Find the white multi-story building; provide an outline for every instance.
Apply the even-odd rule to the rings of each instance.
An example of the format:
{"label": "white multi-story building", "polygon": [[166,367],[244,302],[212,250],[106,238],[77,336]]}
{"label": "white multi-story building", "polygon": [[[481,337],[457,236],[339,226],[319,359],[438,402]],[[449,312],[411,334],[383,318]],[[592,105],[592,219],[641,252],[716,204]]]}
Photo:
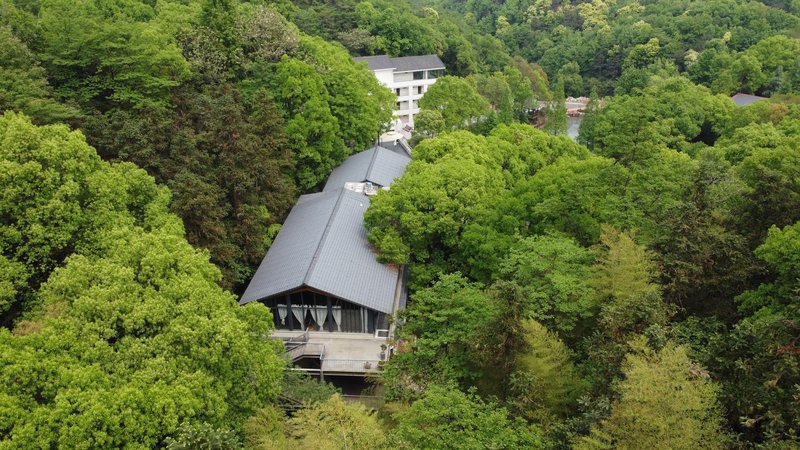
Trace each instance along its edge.
{"label": "white multi-story building", "polygon": [[373,56],[354,58],[358,62],[366,62],[370,70],[374,72],[377,79],[392,90],[397,97],[395,113],[395,131],[414,129],[414,118],[419,112],[419,101],[427,90],[445,70],[444,64],[437,55],[428,55],[401,57],[390,57],[386,55]]}

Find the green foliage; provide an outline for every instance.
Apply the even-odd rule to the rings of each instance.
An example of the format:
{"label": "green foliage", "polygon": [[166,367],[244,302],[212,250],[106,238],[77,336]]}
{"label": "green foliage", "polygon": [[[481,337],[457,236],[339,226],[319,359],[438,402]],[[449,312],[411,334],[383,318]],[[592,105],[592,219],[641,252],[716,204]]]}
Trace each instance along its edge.
{"label": "green foliage", "polygon": [[477,217],[483,209],[503,189],[503,180],[495,170],[468,159],[444,158],[434,164],[415,160],[408,166],[406,174],[394,183],[390,191],[379,193],[365,214],[365,223],[370,230],[369,235],[370,242],[380,251],[381,259],[401,264],[414,262],[411,271],[416,286],[424,286],[438,274],[458,270],[458,261],[453,258],[466,225]]}
{"label": "green foliage", "polygon": [[[436,3],[454,14],[465,15],[470,26],[501,39],[511,53],[539,63],[551,78],[564,75],[569,94],[587,94],[593,85],[604,95],[611,93],[620,81],[620,74],[637,72],[654,63],[672,65],[704,76],[693,81],[711,84],[718,77],[733,80],[732,89],[738,88],[733,78],[724,74],[730,65],[715,61],[714,55],[741,52],[755,53],[752,49],[761,42],[789,40],[800,20],[788,4],[759,2],[695,1],[683,5],[668,1],[651,3],[594,1],[575,4],[547,1],[522,2],[446,1]],[[767,69],[768,85],[781,84],[785,86],[791,77],[785,74],[795,71],[795,54],[783,55],[780,50],[792,48],[772,42],[776,59],[783,61],[782,70]]]}
{"label": "green foliage", "polygon": [[220,450],[233,450],[242,448],[241,442],[236,434],[230,431],[218,429],[213,427],[208,424],[202,424],[198,426],[193,426],[187,423],[183,423],[178,429],[176,438],[168,438],[166,448],[169,450],[192,450],[197,449]]}
{"label": "green foliage", "polygon": [[[8,433],[8,448],[51,447],[85,448],[163,445],[182,423],[206,423],[216,429],[237,429],[244,419],[275,397],[284,363],[277,355],[277,345],[267,339],[272,321],[268,310],[262,306],[239,308],[233,296],[219,288],[220,271],[209,262],[207,253],[193,249],[186,241],[180,220],[168,212],[169,194],[142,171],[129,164],[112,165],[102,162],[79,134],[61,126],[35,127],[24,117],[7,113],[0,123],[3,163],[16,171],[8,174],[40,184],[23,195],[32,206],[28,212],[8,208],[4,234],[17,240],[3,245],[5,262],[27,254],[25,261],[38,262],[28,273],[39,278],[42,284],[27,284],[29,294],[35,289],[36,307],[13,330],[0,330],[1,354],[0,384],[5,406],[0,425]],[[18,186],[8,178],[3,182],[7,201],[25,206]],[[41,253],[45,242],[52,242],[52,250]],[[51,230],[36,224],[37,219],[51,225]],[[45,258],[60,254],[60,259]]]}
{"label": "green foliage", "polygon": [[612,405],[611,415],[592,430],[591,435],[580,439],[576,445],[578,449],[635,448],[671,449],[676,448],[726,448],[728,440],[721,430],[721,415],[716,400],[717,388],[708,378],[708,374],[689,360],[685,348],[669,343],[660,351],[653,351],[640,339],[633,343],[634,353],[627,355],[624,368],[625,378],[618,386],[620,399]]}
{"label": "green foliage", "polygon": [[597,308],[594,291],[587,283],[590,276],[590,265],[593,259],[591,253],[576,243],[573,239],[553,235],[528,237],[519,241],[511,250],[507,258],[501,265],[500,278],[514,282],[521,287],[526,299],[526,314],[565,336],[573,338],[580,333],[580,326],[593,317]]}
{"label": "green foliage", "polygon": [[595,289],[596,301],[600,306],[597,321],[597,329],[583,341],[582,346],[588,357],[585,369],[591,373],[596,389],[606,391],[608,383],[620,377],[620,365],[629,348],[629,341],[642,334],[646,335],[657,344],[663,339],[664,328],[674,312],[674,308],[664,303],[660,286],[655,283],[659,274],[653,259],[653,254],[635,242],[632,235],[605,225],[598,247],[598,257],[588,284]]}
{"label": "green foliage", "polygon": [[566,134],[568,128],[564,89],[564,80],[560,77],[556,82],[556,86],[554,90],[552,102],[548,105],[545,114],[546,120],[545,127],[545,131],[552,135],[561,135]]}
{"label": "green foliage", "polygon": [[[253,448],[379,446],[383,439],[374,418],[333,399],[331,386],[279,375],[282,364],[268,340],[270,315],[261,307],[236,308],[234,298],[218,287],[243,288],[299,192],[312,192],[345,157],[371,145],[392,117],[394,96],[350,55],[438,53],[448,69],[422,100],[414,158],[405,177],[375,199],[365,219],[381,259],[410,266],[410,303],[396,353],[384,372],[389,396],[415,400],[394,447],[564,447],[573,435],[593,434],[582,443],[621,447],[692,447],[705,432],[708,448],[726,445],[712,430],[718,422],[705,377],[699,368],[684,378],[686,360],[668,339],[676,335],[693,344],[691,356],[708,367],[740,446],[797,446],[797,334],[798,147],[800,70],[797,1],[581,2],[398,1],[372,0],[249,2],[221,0],[91,2],[0,0],[0,108],[26,113],[36,125],[67,121],[82,131],[101,156],[63,126],[40,128],[12,113],[0,121],[0,313],[5,330],[0,333],[0,426],[9,448],[163,447],[169,444],[234,446],[247,416]],[[537,105],[595,91],[579,139],[592,150],[524,124]],[[279,394],[318,403],[296,425],[268,403]],[[451,389],[433,394],[433,384],[454,382],[503,403],[498,406]],[[503,407],[546,428],[546,442],[508,417]],[[736,108],[727,96],[739,90],[773,98]],[[559,135],[564,114],[553,112],[547,131]],[[135,163],[173,192],[158,187],[144,172],[122,161]],[[659,352],[641,348],[641,335]],[[459,419],[442,412],[451,404]]]}
{"label": "green foliage", "polygon": [[446,130],[445,122],[441,112],[437,110],[429,110],[421,110],[415,117],[415,131],[416,135],[427,137],[434,137]]}
{"label": "green foliage", "polygon": [[[503,73],[496,73],[491,76],[481,75],[473,75],[473,82],[475,83],[478,93],[488,101],[494,113],[497,120],[501,123],[509,123],[513,120],[514,106],[515,99],[507,78]],[[525,103],[524,99],[519,103]]]}
{"label": "green foliage", "polygon": [[744,317],[728,335],[714,342],[717,357],[710,360],[712,369],[725,375],[721,398],[725,406],[740,414],[730,418],[736,428],[751,440],[761,435],[771,439],[797,443],[797,425],[800,414],[796,401],[800,379],[797,339],[798,327],[796,318],[800,312],[797,301],[800,290],[798,259],[800,255],[800,222],[782,229],[772,227],[765,242],[756,249],[756,255],[767,263],[774,273],[773,281],[762,284],[738,297],[739,311]]}
{"label": "green foliage", "polygon": [[736,168],[737,173],[748,188],[745,194],[746,200],[738,211],[740,228],[744,232],[750,231],[751,240],[757,242],[764,238],[765,233],[770,226],[782,227],[795,223],[799,218],[800,187],[798,175],[800,170],[800,156],[797,152],[796,142],[788,143],[772,148],[755,149]]}
{"label": "green foliage", "polygon": [[348,151],[340,135],[339,123],[333,115],[328,101],[329,97],[322,77],[311,64],[300,60],[286,58],[268,70],[275,71],[269,75],[270,90],[283,114],[286,136],[297,161],[294,176],[301,188],[308,189],[320,183],[333,168],[347,156]]}
{"label": "green foliage", "polygon": [[531,80],[524,75],[517,67],[511,66],[505,68],[503,74],[510,89],[513,101],[512,108],[515,115],[520,122],[527,122],[527,111],[533,106],[533,102],[536,94],[533,88]]}
{"label": "green foliage", "polygon": [[515,370],[510,379],[511,383],[509,402],[516,414],[536,423],[550,424],[557,418],[563,418],[573,411],[576,401],[584,387],[573,366],[569,349],[556,335],[534,320],[528,320],[523,323],[525,349],[516,357]]}
{"label": "green foliage", "polygon": [[601,233],[602,223],[621,224],[632,219],[626,212],[627,201],[624,187],[629,175],[627,170],[610,159],[592,156],[585,159],[561,158],[551,165],[545,167],[528,179],[520,182],[515,188],[507,207],[510,213],[518,215],[520,231],[531,233],[541,233],[551,230],[562,232],[574,238],[583,245],[590,245],[596,242]]}
{"label": "green foliage", "polygon": [[611,299],[621,299],[628,296],[638,296],[647,294],[659,290],[654,283],[656,276],[656,268],[653,262],[651,254],[644,248],[636,244],[629,234],[620,232],[610,227],[605,227],[604,232],[600,239],[603,246],[604,252],[596,267],[593,283],[600,296]]}
{"label": "green foliage", "polygon": [[95,119],[91,129],[102,126],[116,131],[112,134],[105,131],[93,137],[95,143],[113,157],[130,160],[153,172],[159,180],[167,183],[173,192],[172,210],[183,218],[190,242],[210,250],[214,261],[223,269],[225,286],[237,286],[248,281],[254,267],[262,259],[269,228],[285,216],[293,201],[297,191],[289,174],[295,158],[289,150],[282,120],[267,91],[258,91],[250,100],[227,83],[198,92],[187,91],[175,100],[183,106],[179,115],[171,117],[152,111],[138,115],[118,110]]}
{"label": "green foliage", "polygon": [[259,410],[245,422],[244,429],[246,437],[245,441],[248,447],[259,450],[281,450],[288,448],[288,440],[286,424],[287,418],[286,414],[282,410],[275,406],[269,406]]}
{"label": "green foliage", "polygon": [[510,419],[506,410],[491,403],[485,402],[472,393],[465,394],[452,388],[432,386],[426,390],[424,397],[414,403],[407,410],[399,412],[395,417],[398,426],[392,431],[391,441],[393,448],[481,449],[490,448],[539,448],[542,444],[538,431],[520,421]]}
{"label": "green foliage", "polygon": [[346,402],[337,394],[327,400],[310,406],[299,411],[291,418],[286,418],[283,413],[274,408],[269,408],[259,411],[257,415],[248,420],[246,427],[250,448],[262,450],[279,450],[297,448],[316,448],[328,450],[350,449],[365,450],[384,448],[385,436],[374,414],[359,403]]}
{"label": "green foliage", "polygon": [[491,136],[499,138],[513,144],[524,162],[527,171],[517,175],[531,176],[545,165],[553,164],[558,159],[562,157],[571,157],[578,160],[587,158],[590,154],[586,148],[565,137],[551,137],[544,132],[529,126],[519,125],[501,125],[492,130]]}
{"label": "green foliage", "polygon": [[421,110],[435,110],[440,112],[446,130],[466,129],[484,120],[492,110],[489,102],[481,96],[473,83],[466,79],[450,76],[439,77],[434,85],[430,86],[428,90],[419,102]]}
{"label": "green foliage", "polygon": [[521,57],[516,57],[514,60],[514,66],[520,73],[524,77],[529,81],[530,87],[533,93],[533,98],[540,101],[552,100],[552,96],[548,79],[548,76],[541,67],[535,64],[531,64]]}
{"label": "green foliage", "polygon": [[103,109],[115,104],[136,109],[147,106],[167,106],[169,91],[189,76],[189,67],[174,40],[156,26],[145,21],[156,13],[147,5],[130,3],[117,9],[111,5],[89,4],[76,5],[68,1],[53,1],[40,11],[42,47],[41,57],[60,95],[73,99],[83,105],[91,105]]}
{"label": "green foliage", "polygon": [[339,125],[340,137],[351,151],[359,151],[373,145],[376,136],[380,134],[392,120],[392,113],[396,99],[389,89],[380,84],[371,72],[354,64],[349,54],[340,46],[328,43],[319,38],[301,37],[299,51],[302,58],[314,66],[321,75],[329,96],[329,102],[331,113],[336,119]]}
{"label": "green foliage", "polygon": [[47,81],[45,71],[36,61],[31,51],[6,27],[0,25],[0,111],[11,109],[22,112],[31,117],[38,123],[50,123],[72,119],[79,113],[74,109],[60,104],[54,100],[52,91]]}
{"label": "green foliage", "polygon": [[415,292],[413,304],[405,313],[405,321],[398,334],[399,338],[410,342],[410,350],[395,355],[387,365],[386,376],[388,396],[398,398],[413,398],[428,385],[455,382],[467,385],[476,381],[491,352],[493,338],[489,338],[500,313],[500,305],[482,289],[482,285],[470,283],[460,273],[443,275],[433,286]]}
{"label": "green foliage", "polygon": [[36,288],[48,278],[52,270],[74,252],[96,254],[98,247],[105,244],[113,226],[139,226],[147,230],[160,225],[164,219],[151,210],[153,204],[163,208],[169,203],[169,194],[162,188],[157,188],[150,178],[130,165],[106,166],[79,133],[71,132],[64,126],[35,127],[26,117],[12,113],[0,117],[0,157],[4,166],[0,181],[4,219],[0,225],[0,246],[7,271],[4,277],[18,292],[12,299],[8,299],[0,313],[4,313],[16,302],[23,309]]}
{"label": "green foliage", "polygon": [[618,231],[610,227],[605,227],[604,232],[600,239],[603,251],[595,266],[591,284],[595,289],[602,304],[600,322],[605,331],[616,340],[621,341],[628,333],[641,333],[649,326],[666,323],[669,316],[668,309],[661,299],[660,288],[654,281],[659,276],[652,254],[643,247],[636,244],[630,234]]}
{"label": "green foliage", "polygon": [[[733,429],[748,441],[763,441],[776,443],[776,448],[791,448],[798,443],[797,423],[800,416],[796,400],[800,383],[800,372],[797,361],[798,353],[796,337],[799,332],[796,319],[799,310],[795,305],[777,311],[766,308],[753,316],[744,319],[728,332],[711,339],[711,348],[713,355],[707,362],[710,369],[721,381],[720,401],[728,412],[728,422]],[[752,301],[757,293],[748,293],[742,297]],[[796,289],[791,298],[797,299]],[[767,297],[764,301],[771,302],[771,298]]]}
{"label": "green foliage", "polygon": [[299,371],[293,371],[289,370],[284,372],[282,383],[281,395],[294,401],[298,402],[311,403],[322,402],[339,393],[339,389],[328,383],[318,381],[306,373]]}
{"label": "green foliage", "polygon": [[370,412],[361,403],[346,403],[338,394],[325,402],[300,411],[288,422],[287,426],[295,444],[302,448],[317,448],[334,450],[343,448],[359,450],[366,450],[382,447],[385,439],[381,428],[374,414]]}
{"label": "green foliage", "polygon": [[268,245],[270,228],[283,220],[299,189],[311,190],[351,152],[369,147],[391,119],[393,97],[366,68],[359,67],[342,47],[304,34],[269,6],[229,1],[147,2],[129,1],[76,4],[66,1],[20,2],[18,7],[5,0],[0,21],[0,110],[9,108],[29,114],[37,124],[67,121],[80,128],[105,159],[134,162],[174,191],[172,209],[184,219],[190,243],[211,250],[213,261],[222,268],[225,286],[240,290],[250,277]]}
{"label": "green foliage", "polygon": [[678,150],[687,150],[687,141],[698,142],[713,145],[718,135],[718,129],[729,117],[734,106],[728,99],[713,95],[706,89],[695,85],[683,78],[676,77],[664,79],[655,79],[637,96],[620,96],[608,101],[600,110],[594,111],[591,126],[582,129],[580,138],[596,153],[615,158],[626,165],[647,160],[655,155],[665,146]]}

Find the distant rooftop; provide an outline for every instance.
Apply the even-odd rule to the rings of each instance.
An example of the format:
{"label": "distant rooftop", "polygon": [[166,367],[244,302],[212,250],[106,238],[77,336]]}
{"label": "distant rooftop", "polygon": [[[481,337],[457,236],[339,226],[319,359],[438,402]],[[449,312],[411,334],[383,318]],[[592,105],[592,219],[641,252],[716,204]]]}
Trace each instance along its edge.
{"label": "distant rooftop", "polygon": [[368,196],[340,188],[302,196],[290,213],[243,295],[239,304],[243,304],[302,289],[310,288],[389,315],[392,311],[399,274],[398,268],[379,263],[367,239],[367,230],[363,223],[363,215],[371,203]]}
{"label": "distant rooftop", "polygon": [[424,70],[445,69],[445,65],[437,55],[434,54],[430,55],[425,55],[401,57],[390,57],[387,55],[380,55],[354,58],[356,62],[366,62],[370,70],[379,70],[394,69],[395,72],[404,72]]}
{"label": "distant rooftop", "polygon": [[731,98],[737,106],[745,106],[753,103],[757,101],[766,99],[767,98],[754,95],[742,93],[737,93],[731,97]]}
{"label": "distant rooftop", "polygon": [[394,131],[390,131],[380,136],[379,141],[379,145],[384,148],[391,150],[397,153],[411,157],[411,148],[408,143],[406,136],[399,132]]}
{"label": "distant rooftop", "polygon": [[369,182],[381,186],[389,186],[395,178],[401,177],[411,159],[401,148],[397,151],[388,149],[381,146],[377,146],[353,155],[332,171],[323,190],[325,192],[342,188],[346,182]]}

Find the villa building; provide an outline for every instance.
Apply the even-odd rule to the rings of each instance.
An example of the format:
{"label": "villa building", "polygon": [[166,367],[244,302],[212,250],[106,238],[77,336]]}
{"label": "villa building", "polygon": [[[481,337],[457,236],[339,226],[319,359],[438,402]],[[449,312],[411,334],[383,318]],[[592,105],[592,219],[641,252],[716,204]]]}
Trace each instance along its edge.
{"label": "villa building", "polygon": [[301,196],[291,211],[240,300],[240,304],[261,302],[271,309],[276,330],[272,337],[284,340],[291,359],[305,370],[321,376],[362,376],[377,369],[390,355],[386,348],[393,331],[390,318],[406,303],[405,276],[403,268],[378,262],[376,253],[368,241],[363,216],[370,204],[370,197],[380,189],[387,189],[395,178],[402,176],[410,160],[407,147],[395,141],[385,143],[389,148],[377,146],[351,156],[332,172],[322,192]]}
{"label": "villa building", "polygon": [[374,72],[377,79],[392,90],[397,97],[397,104],[394,112],[395,120],[394,126],[396,131],[410,131],[414,126],[414,118],[419,112],[419,101],[427,90],[444,72],[445,65],[437,55],[428,55],[401,57],[391,57],[384,55],[355,58],[356,62],[366,62],[369,69]]}

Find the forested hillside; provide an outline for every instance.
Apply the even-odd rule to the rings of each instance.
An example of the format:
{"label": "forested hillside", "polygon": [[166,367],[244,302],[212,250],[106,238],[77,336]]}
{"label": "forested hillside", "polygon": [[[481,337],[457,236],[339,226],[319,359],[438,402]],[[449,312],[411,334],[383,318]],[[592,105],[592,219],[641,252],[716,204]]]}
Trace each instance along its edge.
{"label": "forested hillside", "polygon": [[[471,449],[743,448],[794,449],[800,443],[800,2],[739,0],[565,1],[541,0],[296,0],[0,0],[0,449],[34,448]],[[419,102],[412,160],[403,177],[373,198],[364,219],[379,260],[409,269],[409,302],[398,319],[393,355],[375,384],[384,401],[377,413],[342,399],[334,388],[286,370],[281,345],[269,339],[274,319],[263,305],[236,302],[300,194],[319,191],[333,167],[374,143],[391,121],[396,96],[352,57],[379,54],[398,56],[437,54],[448,68]],[[565,96],[591,96],[577,142],[567,138]],[[729,97],[737,91],[770,98],[738,108]]]}
{"label": "forested hillside", "polygon": [[[400,332],[409,347],[390,361],[385,379],[388,398],[412,402],[434,385],[453,385],[501,400],[511,414],[539,425],[552,447],[609,448],[722,448],[768,442],[781,449],[797,446],[799,277],[797,272],[800,218],[800,109],[767,103],[736,109],[728,98],[715,95],[683,78],[654,79],[640,95],[616,97],[589,117],[581,135],[591,149],[522,125],[498,126],[486,138],[462,130],[419,143],[406,175],[374,200],[365,217],[372,241],[388,261],[410,265],[414,295]],[[710,143],[699,140],[706,126],[720,134]]]}
{"label": "forested hillside", "polygon": [[211,250],[212,260],[223,270],[224,286],[241,288],[262,256],[272,234],[270,227],[281,222],[299,191],[314,188],[346,156],[371,144],[390,115],[393,103],[388,91],[381,87],[369,72],[355,65],[344,48],[304,34],[268,6],[227,1],[160,2],[156,4],[136,1],[102,2],[14,2],[3,0],[2,33],[4,95],[0,96],[0,107],[20,109],[39,124],[66,122],[83,130],[89,143],[106,159],[133,162],[170,188],[173,194],[171,209],[183,219],[190,243]]}

